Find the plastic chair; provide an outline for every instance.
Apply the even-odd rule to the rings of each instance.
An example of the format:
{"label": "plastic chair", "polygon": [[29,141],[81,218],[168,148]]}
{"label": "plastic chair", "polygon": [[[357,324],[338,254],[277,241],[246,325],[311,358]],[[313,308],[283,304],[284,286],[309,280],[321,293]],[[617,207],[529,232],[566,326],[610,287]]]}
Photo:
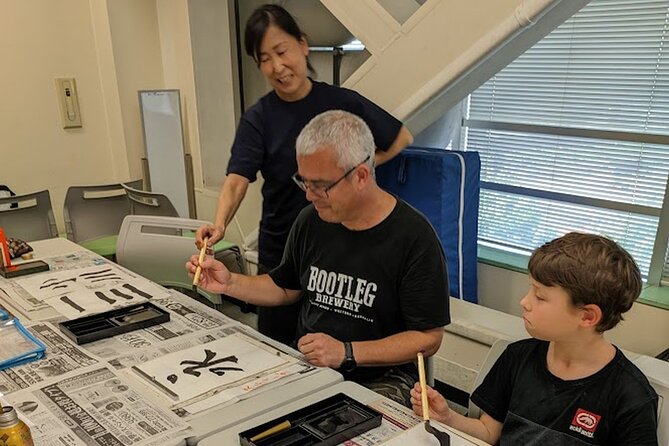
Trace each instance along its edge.
{"label": "plastic chair", "polygon": [[242,240],[242,250],[246,266],[246,270],[248,274],[253,275],[257,274],[259,262],[258,244],[259,228],[257,227],[247,235],[245,235],[236,216],[232,218],[233,220]]}
{"label": "plastic chair", "polygon": [[[118,234],[124,217],[130,214],[130,204],[124,188],[120,183],[102,185],[72,186],[68,188],[64,203],[64,218],[67,238],[103,256],[111,256],[115,254]],[[142,180],[136,180],[126,184],[134,188],[142,188]]]}
{"label": "plastic chair", "polygon": [[[497,339],[491,347],[471,389],[471,394],[481,383],[499,357],[503,353],[506,348],[512,341],[504,339]],[[470,398],[468,408],[468,417],[473,418],[479,418],[481,411],[479,407],[473,403]]]}
{"label": "plastic chair", "polygon": [[128,184],[121,184],[127,194],[130,205],[130,214],[135,215],[151,215],[173,217],[179,217],[179,214],[167,196],[157,193],[139,190]]}
{"label": "plastic chair", "polygon": [[[27,194],[0,198],[0,225],[8,237],[13,237],[28,241],[40,240],[57,237],[58,233],[51,204],[50,195],[48,189],[43,191]],[[16,203],[17,207],[11,207]]]}
{"label": "plastic chair", "polygon": [[[16,195],[12,190],[5,185],[0,185],[0,198],[14,196]],[[0,206],[0,210],[5,210],[18,207],[18,203],[10,203],[12,204],[4,205]]]}
{"label": "plastic chair", "polygon": [[[175,217],[169,217],[149,215],[131,215],[124,218],[119,235],[116,251],[117,263],[153,281],[167,287],[191,290],[193,280],[189,278],[184,266],[190,256],[198,253],[194,243],[195,232],[205,221]],[[244,262],[238,245],[225,241],[221,241],[214,246],[214,257],[224,262],[231,270],[244,273]],[[220,310],[221,302],[221,295],[209,293],[199,288],[197,292],[213,303],[215,308]]]}
{"label": "plastic chair", "polygon": [[669,373],[667,372],[668,366],[666,361],[644,355],[641,355],[632,362],[643,372],[658,395],[658,427],[657,431],[658,437],[658,445],[663,446],[669,446]]}
{"label": "plastic chair", "polygon": [[436,386],[435,385],[434,356],[430,356],[425,358],[425,366],[426,384],[432,387]]}

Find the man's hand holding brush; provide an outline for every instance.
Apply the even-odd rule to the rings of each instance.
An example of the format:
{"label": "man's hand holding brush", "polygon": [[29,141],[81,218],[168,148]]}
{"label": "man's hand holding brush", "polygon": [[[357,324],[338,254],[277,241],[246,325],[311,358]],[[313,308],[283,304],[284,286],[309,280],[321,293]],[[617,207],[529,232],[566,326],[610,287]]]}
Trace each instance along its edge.
{"label": "man's hand holding brush", "polygon": [[199,287],[210,292],[221,294],[228,294],[228,286],[231,281],[232,275],[223,263],[206,256],[207,244],[208,239],[204,239],[199,255],[193,255],[185,266],[189,274],[193,279],[193,291]]}

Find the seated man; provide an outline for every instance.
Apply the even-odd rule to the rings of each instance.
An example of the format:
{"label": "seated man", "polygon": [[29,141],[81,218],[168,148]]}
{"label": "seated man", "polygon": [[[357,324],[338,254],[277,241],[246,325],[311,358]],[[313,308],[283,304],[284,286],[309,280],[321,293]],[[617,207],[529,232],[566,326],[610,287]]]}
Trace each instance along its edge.
{"label": "seated man", "polygon": [[[221,263],[209,258],[202,262],[201,287],[212,292],[225,294],[259,306],[286,305],[301,299],[302,304],[296,333],[297,347],[312,365],[339,368],[346,379],[354,380],[409,407],[409,392],[417,376],[414,360],[420,350],[427,356],[434,354],[440,346],[444,326],[450,322],[448,302],[449,289],[445,258],[437,235],[425,217],[400,199],[380,189],[375,182],[373,164],[375,147],[371,132],[362,119],[348,112],[336,110],[319,114],[303,129],[296,141],[298,172],[292,177],[312,204],[301,212],[291,230],[281,264],[268,274],[253,277],[230,273]],[[193,275],[198,264],[197,255],[185,266]]]}
{"label": "seated man", "polygon": [[[427,389],[430,411],[433,418],[492,444],[509,445],[657,445],[657,395],[642,372],[625,357],[622,352],[605,339],[604,333],[622,321],[622,314],[630,309],[641,291],[641,277],[637,266],[631,256],[613,241],[594,235],[571,233],[540,246],[529,260],[530,286],[528,294],[520,301],[526,330],[533,338],[510,344],[472,395],[472,401],[483,410],[479,419],[467,418],[450,410],[444,398],[431,388]],[[422,416],[420,386],[416,385],[411,392],[414,411]]]}

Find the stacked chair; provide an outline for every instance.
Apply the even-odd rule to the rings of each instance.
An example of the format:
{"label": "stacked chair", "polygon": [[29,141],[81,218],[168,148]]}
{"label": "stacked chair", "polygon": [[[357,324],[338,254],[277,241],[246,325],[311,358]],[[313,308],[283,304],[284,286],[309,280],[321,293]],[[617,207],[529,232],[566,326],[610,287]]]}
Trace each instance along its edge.
{"label": "stacked chair", "polygon": [[31,241],[52,238],[58,236],[57,228],[51,203],[50,195],[48,190],[45,190],[37,192],[0,198],[0,227],[3,227],[6,237],[12,237],[26,241]]}
{"label": "stacked chair", "polygon": [[173,217],[179,217],[179,214],[167,196],[157,193],[140,190],[132,186],[131,182],[122,185],[126,192],[129,202],[130,210],[130,214],[135,215],[151,215]]}
{"label": "stacked chair", "polygon": [[[103,256],[114,258],[118,234],[124,217],[132,212],[125,189],[120,183],[112,184],[81,186],[73,186],[68,188],[64,204],[64,218],[67,238]],[[142,180],[137,180],[126,184],[136,188],[142,188]]]}
{"label": "stacked chair", "polygon": [[[208,222],[179,217],[175,208],[166,195],[141,190],[142,179],[126,183],[80,186],[72,186],[67,189],[63,211],[67,238],[72,241],[101,255],[116,261],[121,265],[163,286],[180,289],[190,293],[192,285],[184,266],[188,258],[197,252],[194,242],[196,229]],[[12,193],[7,189],[7,193],[0,194],[0,225],[7,236],[29,241],[59,237],[48,190],[22,195],[8,195]],[[233,271],[246,273],[246,264],[241,249],[235,244],[221,240],[214,247],[214,257],[222,261]],[[198,289],[198,293],[220,310],[221,296]]]}
{"label": "stacked chair", "polygon": [[[191,219],[150,215],[131,215],[124,218],[118,238],[116,253],[117,263],[163,286],[184,290],[188,293],[192,287],[192,282],[185,269],[185,264],[192,254],[198,254],[194,242],[195,230],[208,222]],[[214,257],[224,262],[232,271],[245,273],[245,264],[239,247],[229,242],[221,241],[214,246]],[[210,301],[219,311],[222,303],[221,295],[209,293],[198,288],[198,293]]]}

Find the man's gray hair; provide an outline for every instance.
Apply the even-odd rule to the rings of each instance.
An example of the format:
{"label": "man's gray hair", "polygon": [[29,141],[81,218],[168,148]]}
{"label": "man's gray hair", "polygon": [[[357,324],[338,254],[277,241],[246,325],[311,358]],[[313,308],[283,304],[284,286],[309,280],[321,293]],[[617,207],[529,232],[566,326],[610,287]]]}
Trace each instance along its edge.
{"label": "man's gray hair", "polygon": [[371,131],[363,119],[349,112],[341,110],[331,110],[322,113],[313,118],[303,129],[297,138],[296,147],[297,156],[308,155],[325,148],[333,150],[337,159],[338,166],[343,169],[348,169],[362,162],[369,156],[367,163],[373,175],[374,171],[374,164],[375,144]]}

